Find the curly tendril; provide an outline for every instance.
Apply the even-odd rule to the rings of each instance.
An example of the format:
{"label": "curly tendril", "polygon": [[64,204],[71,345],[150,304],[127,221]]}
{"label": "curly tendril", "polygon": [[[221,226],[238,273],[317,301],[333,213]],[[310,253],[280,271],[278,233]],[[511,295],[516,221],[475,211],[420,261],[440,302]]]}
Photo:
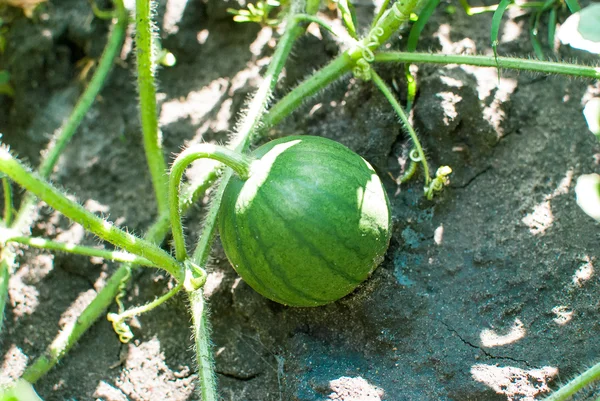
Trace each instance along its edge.
{"label": "curly tendril", "polygon": [[[383,27],[379,26],[375,26],[369,33],[366,38],[361,41],[358,45],[361,50],[361,58],[358,59],[354,68],[353,73],[356,78],[366,81],[371,81],[371,64],[375,58],[374,50],[378,48],[382,44],[381,37],[385,35],[385,31]],[[391,8],[394,18],[399,21],[403,22],[409,20],[410,14],[405,13],[401,8],[401,6],[405,6],[398,0]]]}
{"label": "curly tendril", "polygon": [[120,341],[123,343],[128,343],[134,336],[129,327],[125,322],[125,320],[117,317],[126,311],[122,301],[126,293],[126,288],[130,278],[131,278],[131,265],[126,265],[127,272],[121,281],[118,288],[118,292],[115,298],[115,303],[117,304],[118,312],[117,314],[111,313],[107,314],[107,319],[112,323],[113,329],[118,336]]}
{"label": "curly tendril", "polygon": [[381,45],[380,40],[384,33],[383,27],[376,27],[371,30],[366,38],[359,43],[361,50],[361,58],[357,60],[356,65],[353,71],[354,76],[360,79],[367,81],[371,80],[371,64],[375,59],[375,55],[372,49],[375,49]]}
{"label": "curly tendril", "polygon": [[422,161],[422,159],[417,149],[414,148],[410,151],[409,156],[409,157],[413,162],[418,163]]}

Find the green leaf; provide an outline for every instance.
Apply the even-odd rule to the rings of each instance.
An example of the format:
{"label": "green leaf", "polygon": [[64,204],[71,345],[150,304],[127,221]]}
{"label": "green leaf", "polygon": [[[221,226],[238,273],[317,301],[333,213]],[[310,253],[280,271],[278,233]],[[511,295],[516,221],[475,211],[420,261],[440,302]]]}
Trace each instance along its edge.
{"label": "green leaf", "polygon": [[596,3],[589,6],[576,13],[570,15],[560,28],[558,32],[558,37],[563,44],[567,44],[574,48],[583,50],[600,55],[600,4]]}
{"label": "green leaf", "polygon": [[554,45],[557,19],[556,13],[556,9],[552,8],[549,13],[548,18],[548,44],[552,49]]}
{"label": "green leaf", "polygon": [[410,31],[407,47],[407,51],[414,52],[416,49],[420,35],[424,27],[431,16],[440,2],[440,0],[428,0],[419,15],[417,21],[413,25]]}
{"label": "green leaf", "polygon": [[565,2],[571,13],[575,13],[579,11],[580,11],[581,8],[577,0],[565,0]]}
{"label": "green leaf", "polygon": [[357,25],[355,11],[354,7],[349,0],[338,0],[337,2],[338,8],[341,12],[342,20],[346,27],[349,33],[354,39],[358,39],[358,36],[356,30]]}
{"label": "green leaf", "polygon": [[541,12],[536,13],[531,15],[530,22],[531,26],[529,32],[530,30],[530,37],[531,43],[537,58],[540,60],[544,60],[545,56],[543,51],[542,46],[538,38],[539,29],[538,29]]}
{"label": "green leaf", "polygon": [[[407,46],[407,52],[413,52],[416,50],[419,39],[423,29],[429,19],[439,4],[441,0],[428,0],[419,14],[418,19],[413,25],[410,31]],[[417,88],[416,81],[410,71],[410,65],[407,64],[405,68],[405,73],[407,81],[407,109],[410,110],[416,96]]]}
{"label": "green leaf", "polygon": [[497,51],[496,49],[499,42],[498,39],[499,31],[503,15],[509,4],[511,4],[513,0],[502,0],[499,4],[492,18],[491,35],[491,41],[494,55],[497,60]]}
{"label": "green leaf", "polygon": [[588,174],[578,177],[575,189],[577,203],[582,210],[588,215],[598,221],[600,221],[600,175],[596,174]]}

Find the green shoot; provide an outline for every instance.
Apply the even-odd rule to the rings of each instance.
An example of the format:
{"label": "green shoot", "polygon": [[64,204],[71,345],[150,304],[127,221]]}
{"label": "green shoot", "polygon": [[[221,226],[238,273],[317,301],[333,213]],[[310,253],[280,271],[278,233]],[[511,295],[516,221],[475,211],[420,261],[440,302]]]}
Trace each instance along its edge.
{"label": "green shoot", "polygon": [[357,28],[357,24],[354,6],[349,0],[336,0],[337,5],[339,10],[341,14],[342,20],[348,32],[352,38],[358,40]]}
{"label": "green shoot", "polygon": [[[410,31],[407,46],[407,52],[413,52],[416,50],[421,33],[429,19],[439,4],[441,0],[428,0],[425,6],[419,14],[418,20],[414,23]],[[417,91],[417,86],[416,79],[410,71],[410,66],[408,63],[405,67],[405,74],[407,81],[407,104],[406,106],[407,110],[411,110]]]}
{"label": "green shoot", "polygon": [[128,343],[134,336],[129,328],[125,323],[126,320],[150,311],[166,302],[180,291],[183,287],[183,283],[181,281],[169,291],[156,299],[144,305],[126,310],[117,314],[113,313],[108,313],[107,318],[112,324],[115,331],[119,336],[121,343]]}
{"label": "green shoot", "polygon": [[277,26],[282,22],[281,19],[272,15],[283,6],[287,5],[288,1],[268,0],[260,0],[255,3],[257,4],[248,3],[246,9],[239,9],[239,10],[228,8],[227,12],[234,15],[233,20],[240,23],[247,22],[252,22],[260,24],[264,26]]}
{"label": "green shoot", "polygon": [[[497,46],[499,43],[498,36],[501,23],[504,13],[509,4],[511,4],[512,0],[502,0],[495,11],[492,19],[491,34],[491,43],[495,59],[497,60],[498,56],[497,51]],[[500,71],[498,65],[498,79],[500,79]]]}
{"label": "green shoot", "polygon": [[399,103],[394,96],[389,88],[379,76],[378,74],[373,71],[372,76],[373,83],[375,84],[390,103],[392,107],[399,117],[410,136],[419,158],[414,162],[420,162],[423,168],[423,172],[425,177],[425,188],[427,188],[431,182],[431,178],[429,174],[429,169],[426,157],[416,133],[410,123],[406,114]]}
{"label": "green shoot", "polygon": [[538,38],[538,29],[541,12],[540,10],[536,13],[531,15],[530,20],[530,28],[529,30],[531,43],[537,58],[540,60],[544,60],[545,56],[540,42]]}
{"label": "green shoot", "polygon": [[373,20],[371,27],[371,29],[373,29],[386,11],[387,11],[390,1],[391,0],[384,0],[377,14]]}
{"label": "green shoot", "polygon": [[548,29],[548,45],[552,48],[554,44],[555,38],[557,19],[556,8],[552,8],[549,13],[548,16],[548,23],[547,21]]}

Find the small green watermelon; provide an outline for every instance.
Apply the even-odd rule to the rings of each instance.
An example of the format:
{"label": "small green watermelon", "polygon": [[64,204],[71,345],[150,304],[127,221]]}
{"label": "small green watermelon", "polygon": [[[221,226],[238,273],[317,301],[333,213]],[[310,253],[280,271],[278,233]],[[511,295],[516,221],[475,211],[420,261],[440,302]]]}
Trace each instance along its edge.
{"label": "small green watermelon", "polygon": [[333,302],[350,293],[367,278],[383,259],[391,237],[391,222],[388,198],[378,176],[367,161],[338,142],[315,136],[291,136],[270,142],[252,153],[253,160],[248,180],[243,180],[236,176],[232,177],[225,190],[219,216],[219,231],[226,255],[237,272],[253,289],[273,301],[292,306],[317,306]]}

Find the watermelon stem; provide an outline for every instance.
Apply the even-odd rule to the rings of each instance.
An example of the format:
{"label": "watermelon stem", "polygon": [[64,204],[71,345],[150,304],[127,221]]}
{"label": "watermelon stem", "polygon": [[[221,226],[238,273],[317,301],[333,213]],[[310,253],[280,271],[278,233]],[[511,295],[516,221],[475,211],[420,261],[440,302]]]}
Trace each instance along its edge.
{"label": "watermelon stem", "polygon": [[126,320],[150,311],[166,302],[180,291],[183,287],[183,282],[179,282],[178,284],[166,293],[152,301],[143,305],[129,309],[120,313],[111,313],[107,314],[107,318],[112,324],[115,332],[119,333],[120,341],[123,343],[127,343],[134,337],[125,321]]}
{"label": "watermelon stem", "polygon": [[80,224],[87,230],[118,247],[122,248],[131,253],[138,255],[142,255],[156,265],[162,268],[180,281],[183,277],[184,268],[173,257],[153,243],[149,241],[136,237],[118,228],[109,222],[88,211],[78,203],[68,198],[58,189],[43,179],[31,172],[16,159],[12,156],[7,148],[2,146],[0,150],[0,171],[5,174],[12,180],[76,223]]}
{"label": "watermelon stem", "polygon": [[600,363],[598,363],[582,373],[550,395],[546,398],[543,399],[546,401],[561,401],[569,399],[573,395],[581,389],[600,379]]}
{"label": "watermelon stem", "polygon": [[248,156],[236,151],[221,146],[209,144],[197,144],[186,149],[180,153],[173,163],[169,175],[168,194],[169,208],[176,258],[180,262],[185,261],[188,257],[181,219],[180,192],[180,186],[183,174],[188,166],[194,161],[203,158],[209,158],[223,163],[230,167],[243,179],[247,179],[250,173],[250,167],[253,159]]}
{"label": "watermelon stem", "polygon": [[63,252],[93,257],[97,257],[116,262],[133,264],[153,267],[157,267],[156,265],[145,258],[126,252],[109,250],[77,245],[73,243],[67,243],[54,241],[43,238],[37,237],[22,236],[13,230],[0,228],[0,243],[4,244],[9,243],[16,243],[36,248]]}
{"label": "watermelon stem", "polygon": [[158,214],[168,214],[167,181],[166,173],[167,167],[162,150],[162,136],[158,126],[155,76],[156,68],[156,31],[152,19],[155,4],[154,0],[136,0],[136,35],[137,79],[139,95],[140,115],[145,153],[157,203]]}
{"label": "watermelon stem", "polygon": [[596,66],[588,66],[584,65],[559,62],[553,62],[531,59],[527,59],[507,57],[500,57],[477,55],[461,55],[439,54],[412,52],[403,52],[391,51],[389,52],[381,52],[375,56],[375,62],[418,63],[422,63],[446,65],[453,64],[483,67],[502,68],[538,72],[548,74],[555,74],[600,79],[600,69]]}
{"label": "watermelon stem", "polygon": [[371,76],[372,80],[389,102],[398,115],[411,138],[414,146],[418,155],[418,160],[414,160],[421,163],[423,167],[423,171],[425,178],[425,188],[427,189],[431,180],[429,173],[429,167],[424,152],[417,135],[414,129],[410,123],[407,116],[402,107],[396,99],[388,86],[375,71],[371,71]]}

